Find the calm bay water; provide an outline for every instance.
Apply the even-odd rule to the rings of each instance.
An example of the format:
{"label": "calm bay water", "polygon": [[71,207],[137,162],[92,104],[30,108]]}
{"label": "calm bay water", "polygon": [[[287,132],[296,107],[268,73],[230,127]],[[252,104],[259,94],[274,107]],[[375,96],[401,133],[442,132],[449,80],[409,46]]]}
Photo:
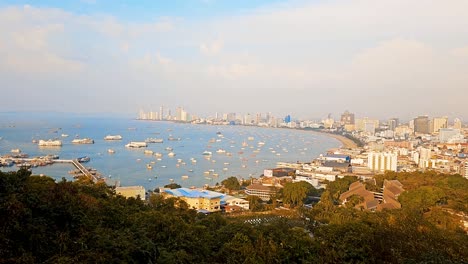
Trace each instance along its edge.
{"label": "calm bay water", "polygon": [[[32,157],[56,153],[62,159],[71,159],[88,155],[92,160],[84,165],[95,168],[107,178],[109,184],[119,180],[122,186],[141,185],[148,189],[153,189],[173,181],[185,187],[195,186],[200,187],[205,184],[213,185],[230,176],[247,179],[260,176],[265,168],[275,167],[278,161],[310,161],[327,150],[339,146],[340,142],[330,137],[297,130],[234,126],[217,126],[184,124],[155,121],[141,121],[117,117],[93,117],[59,114],[34,114],[2,113],[0,117],[0,155],[9,154],[12,149],[18,148]],[[73,179],[67,172],[75,168],[70,164],[55,164],[51,166],[33,168],[33,174],[44,174],[57,179],[65,178]],[[143,141],[150,138],[164,138],[164,143],[149,144],[147,149],[164,154],[159,162],[155,156],[143,154],[145,149],[129,149],[124,146],[131,141]],[[63,147],[53,147],[41,148],[32,142],[33,139],[62,139]],[[76,145],[70,142],[76,137],[94,139],[95,144]],[[122,135],[123,141],[104,141],[105,135]],[[210,160],[201,154],[205,151],[213,152]],[[167,147],[172,148],[176,156],[168,157]],[[167,141],[170,136],[182,139],[179,141]],[[1,168],[2,171],[15,170],[17,167]],[[114,154],[108,154],[108,149],[116,150]],[[227,153],[217,153],[217,149],[223,149]],[[147,164],[151,165],[153,169],[147,169]],[[222,133],[222,139],[216,132]],[[68,133],[68,137],[61,136]],[[196,163],[191,162],[195,159]]]}

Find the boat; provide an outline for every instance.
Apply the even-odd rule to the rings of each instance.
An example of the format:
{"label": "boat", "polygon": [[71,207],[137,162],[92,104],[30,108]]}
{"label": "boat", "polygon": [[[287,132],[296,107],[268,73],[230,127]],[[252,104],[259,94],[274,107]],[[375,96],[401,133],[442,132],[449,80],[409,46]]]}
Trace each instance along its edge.
{"label": "boat", "polygon": [[184,175],[183,174],[182,179],[188,179],[190,177],[188,175]]}
{"label": "boat", "polygon": [[157,138],[148,138],[144,141],[147,143],[163,143],[164,141],[163,139]]}
{"label": "boat", "polygon": [[18,149],[13,149],[12,148],[11,153],[21,153],[21,150],[17,148]]}
{"label": "boat", "polygon": [[176,154],[173,152],[169,152],[168,155],[170,157],[174,157]]}
{"label": "boat", "polygon": [[145,142],[131,142],[127,144],[126,143],[125,147],[130,148],[138,148],[147,147],[147,143]]}
{"label": "boat", "polygon": [[112,154],[115,153],[115,150],[111,149],[108,149],[108,153]]}
{"label": "boat", "polygon": [[61,134],[62,137],[68,137],[70,135],[66,134]]}
{"label": "boat", "polygon": [[152,169],[152,165],[148,164],[146,166],[147,169]]}
{"label": "boat", "polygon": [[89,138],[77,139],[79,138],[72,140],[72,143],[75,144],[94,144],[94,140]]}
{"label": "boat", "polygon": [[120,135],[108,135],[104,137],[104,140],[110,140],[108,141],[113,140],[122,140],[122,136]]}
{"label": "boat", "polygon": [[253,141],[254,139],[254,137],[250,137],[252,136],[248,137],[249,142],[250,141]]}
{"label": "boat", "polygon": [[224,153],[227,152],[223,149],[219,149],[215,152],[220,153]]}
{"label": "boat", "polygon": [[208,151],[204,151],[202,154],[202,155],[207,156],[211,156],[212,154],[212,152]]}
{"label": "boat", "polygon": [[179,141],[182,139],[180,138],[169,137],[168,140],[171,141]]}
{"label": "boat", "polygon": [[162,154],[157,152],[157,153],[152,154],[157,157],[161,157],[164,155]]}
{"label": "boat", "polygon": [[77,158],[77,160],[79,163],[83,163],[88,162],[90,161],[90,157],[86,156],[82,156],[84,157]]}
{"label": "boat", "polygon": [[144,154],[151,155],[153,154],[153,151],[151,150],[144,150]]}
{"label": "boat", "polygon": [[172,151],[174,149],[170,147],[166,147],[165,150],[170,151]]}
{"label": "boat", "polygon": [[38,142],[38,146],[62,146],[62,141],[60,140],[54,140],[48,139],[50,140],[39,140]]}

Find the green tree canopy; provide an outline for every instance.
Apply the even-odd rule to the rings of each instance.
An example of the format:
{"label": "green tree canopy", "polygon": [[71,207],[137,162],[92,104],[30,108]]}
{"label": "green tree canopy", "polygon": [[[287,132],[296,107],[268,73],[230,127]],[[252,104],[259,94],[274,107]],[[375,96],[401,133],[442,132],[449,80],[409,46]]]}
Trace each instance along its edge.
{"label": "green tree canopy", "polygon": [[239,190],[240,188],[239,180],[236,177],[232,176],[222,181],[221,184],[226,188],[230,190]]}

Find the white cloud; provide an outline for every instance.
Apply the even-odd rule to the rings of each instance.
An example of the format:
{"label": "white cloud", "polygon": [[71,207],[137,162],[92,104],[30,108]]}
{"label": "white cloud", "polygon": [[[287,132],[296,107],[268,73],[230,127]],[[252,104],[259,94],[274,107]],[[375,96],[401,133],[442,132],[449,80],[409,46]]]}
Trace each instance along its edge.
{"label": "white cloud", "polygon": [[[213,102],[219,102],[220,111],[238,111],[238,104],[232,99],[242,95],[243,108],[270,110],[271,104],[305,113],[311,112],[353,110],[364,112],[372,111],[375,116],[385,117],[390,110],[393,115],[432,109],[442,115],[445,111],[466,116],[463,98],[468,97],[468,59],[468,18],[465,13],[468,8],[468,0],[441,1],[421,0],[352,0],[344,0],[306,2],[300,1],[265,7],[235,15],[196,19],[167,17],[156,18],[150,22],[123,21],[111,15],[77,15],[58,9],[47,9],[31,7],[14,7],[0,9],[0,74],[5,76],[7,71],[38,72],[87,72],[90,77],[86,79],[86,86],[102,90],[117,87],[129,95],[136,91],[126,91],[128,83],[140,94],[149,95],[138,99],[159,105],[163,103],[157,94],[166,94],[165,100],[184,100],[195,104],[208,98]],[[120,81],[112,86],[102,84],[118,75]],[[208,106],[200,103],[198,111],[208,111]],[[289,91],[291,100],[283,100]],[[189,95],[187,99],[177,95]]]}
{"label": "white cloud", "polygon": [[222,49],[224,44],[222,40],[216,40],[210,43],[202,43],[200,46],[200,50],[203,54],[207,55],[212,56],[216,55],[220,53]]}

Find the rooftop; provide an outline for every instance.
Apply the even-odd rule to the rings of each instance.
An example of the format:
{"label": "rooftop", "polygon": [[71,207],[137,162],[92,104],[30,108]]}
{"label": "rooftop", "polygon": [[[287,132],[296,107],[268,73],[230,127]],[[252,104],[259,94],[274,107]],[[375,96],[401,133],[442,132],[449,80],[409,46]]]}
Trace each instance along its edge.
{"label": "rooftop", "polygon": [[177,197],[198,198],[208,198],[206,199],[223,198],[224,194],[216,192],[205,190],[192,189],[184,188],[180,188],[176,189],[168,189],[164,190],[164,192],[174,196]]}

